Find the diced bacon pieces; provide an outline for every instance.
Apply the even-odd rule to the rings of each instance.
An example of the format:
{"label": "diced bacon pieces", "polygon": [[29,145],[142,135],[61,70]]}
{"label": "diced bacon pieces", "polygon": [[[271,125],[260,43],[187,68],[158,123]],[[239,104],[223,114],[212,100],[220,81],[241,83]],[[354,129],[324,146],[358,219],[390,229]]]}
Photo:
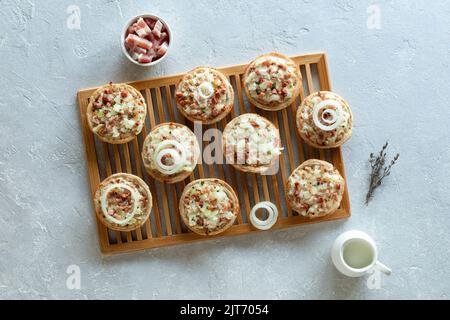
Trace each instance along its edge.
{"label": "diced bacon pieces", "polygon": [[147,50],[143,48],[139,47],[135,47],[134,49],[133,47],[133,51],[139,54],[143,54],[147,53]]}
{"label": "diced bacon pieces", "polygon": [[154,33],[149,32],[151,33],[147,34],[145,38],[153,43],[157,43],[155,42],[157,41],[154,35],[152,34]]}
{"label": "diced bacon pieces", "polygon": [[136,53],[137,52],[132,52],[131,55],[132,59],[138,61],[139,59],[140,54]]}
{"label": "diced bacon pieces", "polygon": [[138,62],[141,63],[148,63],[152,62],[152,57],[151,57],[147,55],[140,55],[138,59]]}
{"label": "diced bacon pieces", "polygon": [[139,18],[137,22],[136,22],[139,28],[145,29],[146,32],[150,32],[150,29],[146,22],[145,22],[143,18]]}
{"label": "diced bacon pieces", "polygon": [[137,43],[138,46],[142,48],[144,48],[148,50],[152,48],[153,47],[153,43],[152,42],[145,39],[142,39],[141,37],[141,41]]}
{"label": "diced bacon pieces", "polygon": [[166,40],[165,40],[167,36],[167,33],[163,32],[162,32],[160,37],[158,38],[160,39],[154,39],[153,44],[154,42],[154,46],[159,47],[162,43],[168,41]]}
{"label": "diced bacon pieces", "polygon": [[166,32],[162,32],[159,40],[160,40],[161,43],[166,39],[167,35],[167,33]]}
{"label": "diced bacon pieces", "polygon": [[161,32],[163,25],[161,21],[159,20],[158,20],[155,25],[152,31],[153,34],[158,38],[162,37],[161,36]]}
{"label": "diced bacon pieces", "polygon": [[136,24],[131,25],[128,29],[128,34],[132,34],[136,32]]}
{"label": "diced bacon pieces", "polygon": [[135,23],[137,26],[136,33],[142,38],[151,33],[151,29],[150,28],[144,20],[143,18],[139,18],[137,22]]}
{"label": "diced bacon pieces", "polygon": [[156,53],[154,49],[150,49],[152,50],[148,50],[147,55],[152,58],[152,60],[156,58],[157,58],[157,57]]}
{"label": "diced bacon pieces", "polygon": [[125,46],[132,59],[142,64],[146,64],[159,59],[166,54],[170,40],[168,35],[166,26],[162,22],[162,21],[150,18],[143,18],[141,17],[129,27],[126,33]]}
{"label": "diced bacon pieces", "polygon": [[152,42],[149,41],[138,36],[133,34],[129,34],[126,39],[125,41],[130,45],[135,45],[137,46],[148,50],[152,48],[153,46]]}
{"label": "diced bacon pieces", "polygon": [[130,34],[126,37],[125,42],[129,47],[133,47],[135,45],[137,37],[138,39],[139,37],[138,38],[137,36],[133,34]]}
{"label": "diced bacon pieces", "polygon": [[148,26],[152,29],[154,28],[156,21],[153,20],[149,18],[145,18],[145,21]]}
{"label": "diced bacon pieces", "polygon": [[137,29],[136,32],[139,37],[144,38],[146,35],[146,31],[145,33],[144,29]]}
{"label": "diced bacon pieces", "polygon": [[158,48],[156,52],[157,56],[161,57],[162,56],[167,52],[168,47],[167,42],[165,42],[159,47]]}

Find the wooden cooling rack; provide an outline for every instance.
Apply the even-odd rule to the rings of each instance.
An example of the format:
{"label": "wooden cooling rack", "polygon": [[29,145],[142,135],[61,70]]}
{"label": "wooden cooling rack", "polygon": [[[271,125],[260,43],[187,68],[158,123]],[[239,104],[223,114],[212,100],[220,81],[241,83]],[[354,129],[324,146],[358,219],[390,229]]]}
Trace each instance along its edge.
{"label": "wooden cooling rack", "polygon": [[[301,94],[295,103],[283,110],[276,112],[263,111],[249,104],[241,84],[244,70],[247,64],[242,64],[218,69],[229,78],[235,92],[234,110],[224,119],[218,123],[208,126],[203,126],[203,131],[209,128],[217,128],[222,130],[229,121],[236,116],[248,112],[255,112],[271,120],[280,131],[284,151],[280,158],[280,169],[277,175],[264,176],[236,171],[231,165],[209,164],[204,163],[198,165],[194,173],[184,181],[170,186],[149,178],[144,169],[140,154],[145,136],[156,124],[170,121],[186,124],[192,129],[192,123],[179,113],[174,101],[175,86],[184,74],[162,77],[128,83],[141,91],[146,100],[148,111],[146,125],[139,136],[131,142],[121,145],[111,145],[101,141],[89,130],[86,117],[86,110],[89,98],[96,88],[80,90],[78,96],[82,132],[86,150],[86,156],[92,196],[101,181],[110,175],[119,172],[131,173],[144,179],[149,186],[154,200],[152,212],[149,220],[140,228],[131,232],[121,232],[110,230],[97,220],[97,224],[101,253],[106,255],[185,243],[256,232],[261,232],[252,227],[248,218],[251,209],[257,202],[266,200],[274,202],[281,214],[273,229],[277,229],[350,217],[350,208],[348,192],[346,187],[340,207],[334,214],[312,220],[299,215],[290,209],[285,200],[284,193],[285,182],[293,170],[304,161],[311,158],[321,159],[332,162],[346,180],[341,148],[325,150],[312,148],[302,141],[296,130],[295,121],[296,108],[307,94],[320,90],[331,90],[325,53],[318,53],[291,57],[300,67],[304,79]],[[195,179],[209,177],[219,178],[228,182],[236,191],[239,196],[241,212],[233,226],[222,234],[207,237],[198,235],[188,230],[181,221],[178,210],[178,200],[186,184]],[[203,142],[204,147],[212,142]]]}

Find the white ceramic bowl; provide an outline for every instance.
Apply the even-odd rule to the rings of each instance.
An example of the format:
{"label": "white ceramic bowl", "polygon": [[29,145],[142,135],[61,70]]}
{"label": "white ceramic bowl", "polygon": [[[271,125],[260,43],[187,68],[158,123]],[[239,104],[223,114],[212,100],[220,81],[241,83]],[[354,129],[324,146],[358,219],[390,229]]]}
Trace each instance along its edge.
{"label": "white ceramic bowl", "polygon": [[[171,30],[169,26],[164,20],[157,16],[150,14],[141,14],[131,18],[125,25],[122,31],[121,36],[121,46],[123,53],[127,58],[128,60],[137,65],[144,67],[148,67],[153,66],[159,63],[164,60],[168,53],[173,41],[172,34]],[[166,28],[167,30],[169,40],[168,47],[166,53],[162,57],[157,60],[144,64],[145,63],[140,63],[132,58],[128,52],[125,46],[125,36],[129,27],[141,17],[144,18],[150,18],[156,20],[160,20]]]}

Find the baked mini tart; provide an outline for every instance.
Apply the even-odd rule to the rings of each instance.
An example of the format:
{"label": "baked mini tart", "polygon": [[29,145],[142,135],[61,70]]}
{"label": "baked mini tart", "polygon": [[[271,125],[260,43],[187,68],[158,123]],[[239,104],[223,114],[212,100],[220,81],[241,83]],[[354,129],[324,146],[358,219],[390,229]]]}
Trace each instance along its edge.
{"label": "baked mini tart", "polygon": [[200,155],[200,148],[196,137],[192,131],[187,127],[181,124],[170,122],[157,125],[153,129],[147,136],[143,145],[142,158],[146,171],[154,178],[160,181],[168,183],[173,183],[181,181],[188,177],[195,169]]}
{"label": "baked mini tart", "polygon": [[252,104],[259,108],[270,111],[275,111],[283,109],[292,104],[300,93],[302,82],[302,78],[299,66],[291,58],[279,53],[268,53],[258,57],[248,65],[244,73],[243,82],[244,89],[248,99]]}
{"label": "baked mini tart", "polygon": [[237,169],[244,172],[259,173],[263,173],[272,168],[277,163],[282,150],[279,131],[271,121],[257,114],[247,113],[234,118],[226,125],[222,137],[223,152],[227,163],[232,165]]}
{"label": "baked mini tart", "polygon": [[198,234],[212,236],[223,232],[233,225],[240,209],[238,199],[232,187],[224,181],[217,179],[200,179],[191,182],[185,188],[181,196],[179,203],[179,212],[184,223],[189,229]]}
{"label": "baked mini tart", "polygon": [[185,74],[178,84],[175,93],[175,98],[176,104],[180,112],[188,119],[194,122],[199,121],[205,124],[211,124],[221,120],[232,110],[234,99],[234,91],[229,81],[222,73],[215,69],[207,67],[198,67]]}
{"label": "baked mini tart", "polygon": [[331,148],[338,147],[345,143],[352,135],[353,117],[351,110],[347,102],[341,97],[333,92],[325,91],[320,91],[312,94],[305,98],[297,110],[296,121],[298,131],[303,140],[313,147],[320,148]]}
{"label": "baked mini tart", "polygon": [[89,101],[87,109],[87,119],[89,127],[101,140],[113,144],[121,144],[129,142],[137,136],[141,131],[144,125],[146,114],[146,105],[143,97],[141,93],[130,85],[124,84],[116,84],[110,83],[99,88],[94,92]]}
{"label": "baked mini tart", "polygon": [[107,178],[101,182],[94,196],[94,205],[97,217],[104,225],[111,229],[119,231],[132,231],[142,226],[149,217],[152,206],[152,195],[148,187],[144,181],[138,177],[130,174],[122,173],[117,173]]}
{"label": "baked mini tart", "polygon": [[339,207],[344,193],[345,185],[345,181],[336,168],[330,163],[316,159],[311,159],[304,162],[292,172],[286,183],[286,199],[292,209],[304,217],[315,218],[331,214]]}

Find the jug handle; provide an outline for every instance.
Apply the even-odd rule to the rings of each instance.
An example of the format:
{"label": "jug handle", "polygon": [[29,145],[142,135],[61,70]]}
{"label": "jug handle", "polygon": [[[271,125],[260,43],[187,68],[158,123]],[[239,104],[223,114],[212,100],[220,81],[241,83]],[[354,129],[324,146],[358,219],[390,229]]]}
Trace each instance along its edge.
{"label": "jug handle", "polygon": [[392,270],[388,267],[382,263],[378,261],[375,264],[375,266],[377,266],[381,272],[382,272],[387,275],[390,275],[392,272]]}

